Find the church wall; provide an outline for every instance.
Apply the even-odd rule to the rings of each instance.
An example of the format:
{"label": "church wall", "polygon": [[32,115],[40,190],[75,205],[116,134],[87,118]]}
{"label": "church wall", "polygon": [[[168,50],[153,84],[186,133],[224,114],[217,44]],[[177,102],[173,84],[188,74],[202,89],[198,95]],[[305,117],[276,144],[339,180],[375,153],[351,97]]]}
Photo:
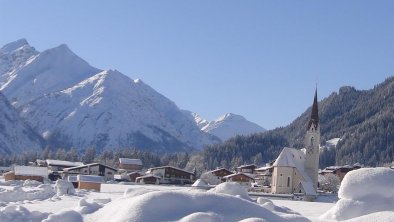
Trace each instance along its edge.
{"label": "church wall", "polygon": [[293,167],[274,167],[274,169],[272,181],[273,181],[272,186],[272,193],[283,194],[291,194],[293,189],[294,179],[294,173],[295,171]]}

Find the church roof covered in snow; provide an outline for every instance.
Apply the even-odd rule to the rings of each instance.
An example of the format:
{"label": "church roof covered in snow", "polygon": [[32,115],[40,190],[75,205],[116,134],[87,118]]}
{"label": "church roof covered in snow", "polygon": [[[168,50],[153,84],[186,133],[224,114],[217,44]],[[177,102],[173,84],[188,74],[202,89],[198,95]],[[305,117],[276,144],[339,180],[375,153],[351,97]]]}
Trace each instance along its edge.
{"label": "church roof covered in snow", "polygon": [[285,147],[280,154],[276,160],[273,165],[275,167],[293,167],[297,168],[302,166],[302,168],[303,168],[305,160],[305,153],[298,149]]}

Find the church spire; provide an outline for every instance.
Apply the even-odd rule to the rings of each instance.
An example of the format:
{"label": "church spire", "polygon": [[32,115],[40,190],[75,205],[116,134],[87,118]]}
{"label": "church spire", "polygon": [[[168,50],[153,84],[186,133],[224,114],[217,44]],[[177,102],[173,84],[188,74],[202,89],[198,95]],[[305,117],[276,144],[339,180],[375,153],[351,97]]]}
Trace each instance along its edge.
{"label": "church spire", "polygon": [[319,123],[318,109],[317,92],[317,88],[316,86],[314,101],[312,107],[311,117],[308,124],[308,129],[306,130],[309,130],[312,124],[314,124],[314,128],[316,129]]}

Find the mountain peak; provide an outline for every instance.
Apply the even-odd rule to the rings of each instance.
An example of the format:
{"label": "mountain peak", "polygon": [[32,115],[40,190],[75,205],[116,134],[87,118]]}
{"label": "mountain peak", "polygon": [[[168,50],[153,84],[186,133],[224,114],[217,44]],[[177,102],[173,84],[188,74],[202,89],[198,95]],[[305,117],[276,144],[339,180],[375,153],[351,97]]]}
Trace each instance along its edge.
{"label": "mountain peak", "polygon": [[222,121],[230,119],[234,119],[245,120],[245,118],[243,116],[232,113],[226,113],[226,114],[220,117],[215,121],[217,122]]}
{"label": "mountain peak", "polygon": [[16,41],[12,42],[11,42],[3,46],[0,50],[1,53],[9,53],[18,49],[24,46],[29,46],[29,44],[26,39],[23,38]]}

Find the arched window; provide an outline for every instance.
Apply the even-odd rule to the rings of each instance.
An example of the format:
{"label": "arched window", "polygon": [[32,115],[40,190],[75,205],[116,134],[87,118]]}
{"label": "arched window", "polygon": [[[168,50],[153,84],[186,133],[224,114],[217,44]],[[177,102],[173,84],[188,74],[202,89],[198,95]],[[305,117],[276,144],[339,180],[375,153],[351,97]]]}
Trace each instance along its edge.
{"label": "arched window", "polygon": [[287,187],[290,187],[290,177],[288,177],[287,180]]}

